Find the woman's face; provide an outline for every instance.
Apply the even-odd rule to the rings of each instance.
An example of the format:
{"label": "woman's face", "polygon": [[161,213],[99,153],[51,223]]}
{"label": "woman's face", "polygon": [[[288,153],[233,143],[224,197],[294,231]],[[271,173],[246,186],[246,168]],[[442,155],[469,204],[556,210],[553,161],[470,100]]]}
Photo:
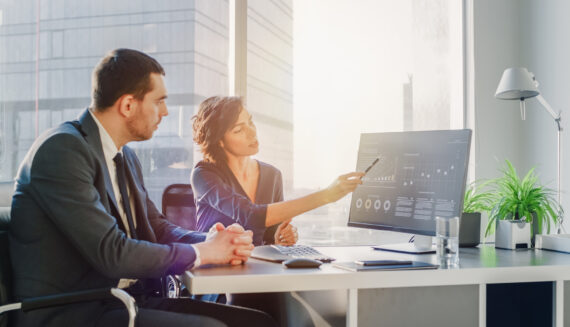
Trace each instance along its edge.
{"label": "woman's face", "polygon": [[256,128],[252,120],[252,117],[246,109],[242,108],[237,120],[234,124],[224,135],[220,143],[222,147],[228,156],[236,156],[238,157],[255,155],[259,150],[259,144],[257,139]]}

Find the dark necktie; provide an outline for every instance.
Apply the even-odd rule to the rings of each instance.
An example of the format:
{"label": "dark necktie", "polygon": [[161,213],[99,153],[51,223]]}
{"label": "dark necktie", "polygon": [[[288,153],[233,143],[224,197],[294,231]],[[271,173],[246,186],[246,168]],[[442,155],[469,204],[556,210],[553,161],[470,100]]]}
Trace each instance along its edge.
{"label": "dark necktie", "polygon": [[122,154],[119,152],[113,159],[116,165],[116,169],[118,181],[119,191],[120,189],[121,200],[126,215],[131,236],[131,238],[136,239],[137,237],[132,212],[130,207],[130,203],[128,194],[127,187],[126,169]]}

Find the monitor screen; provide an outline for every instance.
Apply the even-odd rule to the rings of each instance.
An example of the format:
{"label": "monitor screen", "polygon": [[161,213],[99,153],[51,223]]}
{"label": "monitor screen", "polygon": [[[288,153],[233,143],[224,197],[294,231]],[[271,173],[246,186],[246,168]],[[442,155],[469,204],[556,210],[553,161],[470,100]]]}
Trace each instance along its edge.
{"label": "monitor screen", "polygon": [[396,231],[431,236],[435,236],[435,216],[459,217],[462,211],[470,146],[471,130],[449,130],[379,133],[361,133],[356,171],[369,171],[362,179],[363,183],[353,192],[348,223],[349,226]]}

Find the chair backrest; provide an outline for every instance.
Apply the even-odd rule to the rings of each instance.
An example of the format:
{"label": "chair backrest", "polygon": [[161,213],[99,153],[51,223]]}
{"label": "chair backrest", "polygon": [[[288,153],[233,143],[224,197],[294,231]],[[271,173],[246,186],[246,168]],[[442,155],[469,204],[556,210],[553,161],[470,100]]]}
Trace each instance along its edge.
{"label": "chair backrest", "polygon": [[[0,185],[0,305],[5,304],[12,300],[11,295],[11,263],[9,253],[9,244],[8,233],[10,218],[10,208],[14,182],[1,182]],[[6,327],[8,324],[7,320],[8,318],[6,314],[0,316],[0,327]]]}
{"label": "chair backrest", "polygon": [[[8,304],[11,300],[11,265],[9,253],[9,248],[7,224],[8,220],[4,220],[2,216],[0,219],[0,305]],[[0,327],[7,327],[7,313],[0,315]],[[0,215],[5,216],[5,212],[0,211]],[[8,218],[9,216],[9,210],[8,212]]]}
{"label": "chair backrest", "polygon": [[169,221],[177,225],[186,229],[192,230],[196,230],[196,208],[192,188],[190,184],[172,184],[165,188],[162,197],[162,211],[163,213]]}

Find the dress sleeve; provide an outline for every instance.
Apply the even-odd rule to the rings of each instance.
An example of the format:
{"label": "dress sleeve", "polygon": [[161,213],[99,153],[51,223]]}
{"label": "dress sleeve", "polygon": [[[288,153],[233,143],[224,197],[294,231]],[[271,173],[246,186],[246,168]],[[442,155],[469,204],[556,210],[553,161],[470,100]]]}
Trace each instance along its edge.
{"label": "dress sleeve", "polygon": [[245,228],[251,230],[256,234],[264,234],[267,209],[267,204],[256,204],[246,197],[236,192],[228,185],[223,181],[218,172],[206,167],[196,166],[192,172],[191,181],[192,187],[197,204],[204,203],[228,217]]}

